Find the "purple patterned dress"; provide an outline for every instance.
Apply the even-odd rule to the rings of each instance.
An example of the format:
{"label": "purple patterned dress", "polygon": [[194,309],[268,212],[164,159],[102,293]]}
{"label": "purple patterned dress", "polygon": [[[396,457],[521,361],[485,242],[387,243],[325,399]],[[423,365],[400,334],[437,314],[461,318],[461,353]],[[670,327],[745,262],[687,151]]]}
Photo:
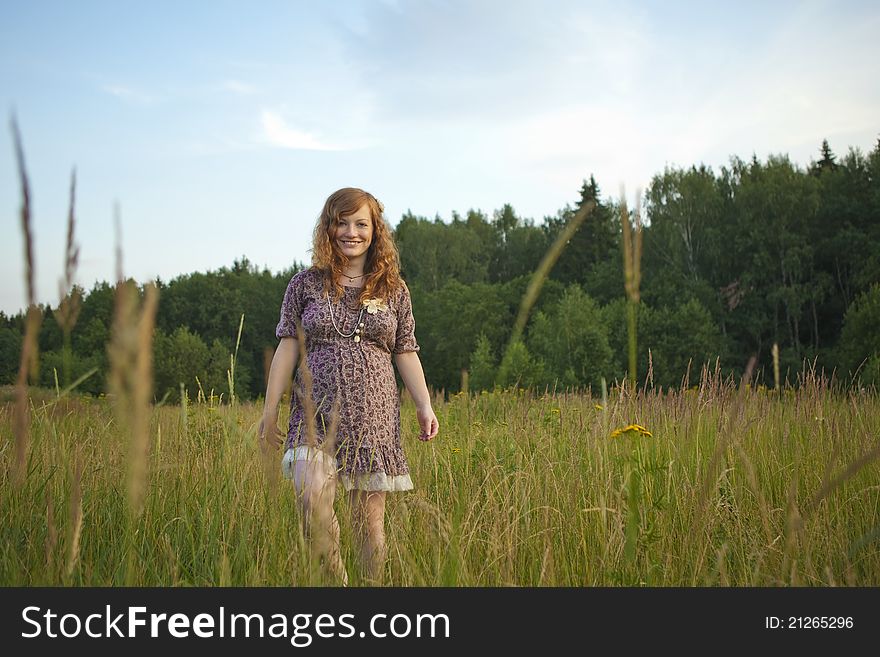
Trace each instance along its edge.
{"label": "purple patterned dress", "polygon": [[[339,421],[336,437],[336,466],[341,480],[346,489],[399,491],[413,489],[408,466],[401,444],[399,394],[392,364],[392,354],[419,351],[414,334],[415,326],[408,289],[404,283],[393,298],[385,301],[385,307],[370,315],[359,301],[360,288],[344,287],[343,298],[333,302],[331,293],[332,316],[337,328],[345,335],[352,334],[359,323],[363,323],[358,340],[340,335],[331,323],[331,312],[323,288],[322,273],[311,268],[293,275],[286,291],[276,332],[278,338],[297,336],[296,320],[303,325],[308,365],[313,377],[312,397],[316,412],[316,444],[323,445],[326,430],[330,427],[334,402],[338,399]],[[282,465],[287,477],[295,460],[313,456],[315,451],[308,448],[304,408],[297,393],[292,395],[286,454]],[[304,392],[301,374],[298,369],[293,386]]]}

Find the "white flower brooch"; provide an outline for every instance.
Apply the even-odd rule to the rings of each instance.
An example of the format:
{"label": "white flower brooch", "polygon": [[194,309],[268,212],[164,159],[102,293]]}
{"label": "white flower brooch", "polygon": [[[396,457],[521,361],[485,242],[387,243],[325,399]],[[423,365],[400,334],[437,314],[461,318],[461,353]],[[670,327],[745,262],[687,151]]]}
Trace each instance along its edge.
{"label": "white flower brooch", "polygon": [[363,300],[363,304],[368,314],[373,315],[379,312],[385,312],[388,308],[387,304],[385,304],[383,300],[378,298]]}

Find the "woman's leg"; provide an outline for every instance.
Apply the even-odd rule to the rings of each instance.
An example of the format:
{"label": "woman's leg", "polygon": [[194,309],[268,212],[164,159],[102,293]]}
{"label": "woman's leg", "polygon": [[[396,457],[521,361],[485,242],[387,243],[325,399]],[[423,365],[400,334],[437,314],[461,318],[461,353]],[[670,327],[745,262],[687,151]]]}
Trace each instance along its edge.
{"label": "woman's leg", "polygon": [[363,571],[370,582],[377,585],[382,583],[386,552],[384,522],[386,491],[364,491],[354,489],[350,491],[351,497],[352,521],[354,531],[360,542],[360,552]]}
{"label": "woman's leg", "polygon": [[337,476],[334,465],[328,459],[320,456],[306,460],[300,459],[293,462],[293,481],[304,517],[304,527],[312,555],[320,561],[329,575],[347,585],[347,574],[340,553],[340,532],[339,525],[333,506],[335,497]]}

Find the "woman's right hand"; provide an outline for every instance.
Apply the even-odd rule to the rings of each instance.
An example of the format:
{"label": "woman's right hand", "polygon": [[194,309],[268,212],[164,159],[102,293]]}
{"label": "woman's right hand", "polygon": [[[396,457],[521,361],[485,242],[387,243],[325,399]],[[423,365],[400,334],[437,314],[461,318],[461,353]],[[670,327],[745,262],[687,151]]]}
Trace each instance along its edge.
{"label": "woman's right hand", "polygon": [[261,420],[258,431],[258,436],[261,446],[265,449],[277,449],[283,443],[286,436],[277,426],[277,420],[273,417],[264,415]]}

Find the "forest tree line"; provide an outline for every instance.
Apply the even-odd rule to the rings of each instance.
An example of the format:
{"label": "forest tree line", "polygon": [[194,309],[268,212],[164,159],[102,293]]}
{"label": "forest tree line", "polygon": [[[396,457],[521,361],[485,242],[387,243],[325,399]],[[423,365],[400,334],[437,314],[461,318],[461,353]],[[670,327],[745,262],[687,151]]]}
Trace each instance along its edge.
{"label": "forest tree line", "polygon": [[[824,141],[817,161],[802,169],[784,156],[744,160],[735,157],[717,173],[708,167],[668,168],[654,177],[643,196],[643,231],[641,297],[638,314],[639,381],[650,373],[653,385],[680,386],[689,370],[692,382],[706,362],[740,378],[752,362],[755,380],[772,386],[771,347],[778,343],[783,376],[792,381],[805,366],[835,373],[840,382],[880,385],[880,141],[867,156],[855,148],[839,158]],[[627,362],[620,208],[614,199],[604,196],[591,175],[570,204],[537,224],[506,205],[489,215],[475,209],[446,221],[405,214],[394,229],[404,277],[411,289],[417,337],[428,382],[434,388],[456,393],[466,381],[470,391],[514,385],[557,388],[584,388],[625,378]],[[304,265],[297,263],[279,274],[257,268],[244,257],[228,268],[158,282],[159,302],[154,339],[155,398],[177,401],[182,383],[189,396],[229,394],[227,373],[235,351],[235,394],[244,399],[262,396],[282,298],[290,277]],[[41,308],[39,385],[61,388],[94,370],[76,389],[93,394],[105,392],[115,287],[101,282],[88,291],[79,289],[75,327],[66,341],[55,308]],[[566,225],[587,202],[596,205],[568,244],[545,282],[522,338],[509,345],[513,323],[533,271]],[[0,384],[14,383],[19,368],[24,312],[9,317],[0,312]],[[241,315],[245,321],[236,353],[236,345]]]}

